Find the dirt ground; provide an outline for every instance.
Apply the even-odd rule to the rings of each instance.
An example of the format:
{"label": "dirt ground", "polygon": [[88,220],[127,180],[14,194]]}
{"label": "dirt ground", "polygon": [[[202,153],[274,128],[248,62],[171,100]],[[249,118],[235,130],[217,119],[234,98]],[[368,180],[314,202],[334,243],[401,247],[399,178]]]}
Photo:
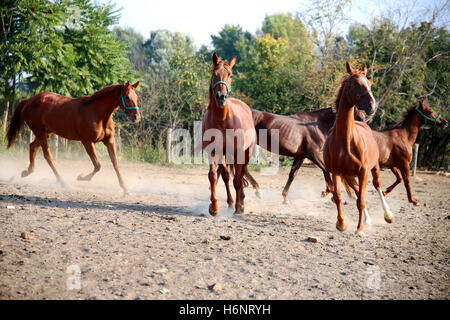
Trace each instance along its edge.
{"label": "dirt ground", "polygon": [[[48,166],[39,154],[34,174],[22,179],[19,174],[28,165],[26,157],[0,157],[0,299],[449,299],[449,268],[450,176],[420,172],[412,181],[413,192],[420,205],[416,207],[408,202],[403,183],[386,198],[395,216],[393,225],[384,221],[381,203],[370,181],[367,196],[367,204],[373,223],[366,227],[364,238],[355,234],[358,215],[355,201],[344,194],[344,213],[348,226],[344,233],[335,229],[336,209],[330,195],[323,199],[319,196],[324,187],[322,172],[314,167],[303,167],[290,189],[290,204],[283,206],[281,192],[287,177],[288,168],[281,169],[276,175],[253,174],[262,187],[263,199],[258,199],[252,189],[246,189],[246,213],[235,217],[227,207],[224,184],[219,182],[218,193],[221,210],[217,218],[208,215],[209,191],[206,167],[171,168],[139,163],[121,163],[122,172],[131,194],[123,197],[110,162],[102,159],[102,170],[89,182],[76,181],[77,174],[90,172],[92,168],[88,159],[81,161],[58,160],[56,165],[70,188],[61,189]],[[390,171],[384,170],[381,175],[383,187],[395,181]]]}

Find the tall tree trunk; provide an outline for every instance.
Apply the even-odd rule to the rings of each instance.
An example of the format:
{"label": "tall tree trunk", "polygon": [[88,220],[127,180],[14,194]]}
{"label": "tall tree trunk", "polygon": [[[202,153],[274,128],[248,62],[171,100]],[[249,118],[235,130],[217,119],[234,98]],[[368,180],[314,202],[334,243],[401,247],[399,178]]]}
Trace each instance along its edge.
{"label": "tall tree trunk", "polygon": [[3,122],[3,132],[6,133],[7,127],[8,117],[9,107],[10,103],[9,100],[6,100],[6,105],[4,113]]}

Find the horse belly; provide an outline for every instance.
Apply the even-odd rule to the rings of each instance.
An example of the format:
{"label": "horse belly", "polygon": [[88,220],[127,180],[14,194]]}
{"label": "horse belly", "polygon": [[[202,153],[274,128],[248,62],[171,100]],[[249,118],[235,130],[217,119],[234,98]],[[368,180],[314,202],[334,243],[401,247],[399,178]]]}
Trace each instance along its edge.
{"label": "horse belly", "polygon": [[72,112],[62,107],[52,109],[50,112],[45,113],[42,120],[43,124],[52,132],[64,138],[71,140],[80,140],[80,137],[76,129],[76,119]]}

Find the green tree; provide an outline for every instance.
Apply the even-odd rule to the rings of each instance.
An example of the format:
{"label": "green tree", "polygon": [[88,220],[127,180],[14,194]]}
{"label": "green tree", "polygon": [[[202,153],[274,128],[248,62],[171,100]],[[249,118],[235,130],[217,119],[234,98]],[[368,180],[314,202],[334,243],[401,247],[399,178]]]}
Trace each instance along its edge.
{"label": "green tree", "polygon": [[4,112],[4,129],[6,124],[10,104],[14,104],[17,86],[20,84],[30,71],[41,66],[43,62],[42,57],[45,53],[51,52],[53,50],[61,51],[61,42],[58,42],[54,29],[68,15],[64,13],[64,7],[62,1],[55,1],[21,0],[22,1],[4,0],[0,6],[1,23],[0,62],[0,95],[3,100],[2,108]]}
{"label": "green tree", "polygon": [[[247,54],[251,51],[253,47],[254,37],[250,32],[243,31],[241,26],[237,25],[230,25],[226,24],[219,33],[218,35],[211,35],[212,42],[216,52],[225,60],[230,61],[236,55],[238,63],[235,68],[236,71],[240,71],[239,62],[248,59]],[[211,61],[211,54],[209,57],[209,61]]]}
{"label": "green tree", "polygon": [[175,54],[182,54],[187,56],[191,56],[195,54],[195,47],[193,38],[180,32],[172,32],[168,30],[157,30],[150,33],[150,37],[144,44],[144,48],[148,65],[152,72],[154,72],[161,76],[168,73],[170,68],[169,62]]}

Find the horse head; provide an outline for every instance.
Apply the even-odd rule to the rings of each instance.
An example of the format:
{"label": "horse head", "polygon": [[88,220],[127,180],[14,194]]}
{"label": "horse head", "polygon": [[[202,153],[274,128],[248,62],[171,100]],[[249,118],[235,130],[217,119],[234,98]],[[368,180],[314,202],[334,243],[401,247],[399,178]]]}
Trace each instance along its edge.
{"label": "horse head", "polygon": [[448,126],[448,122],[443,117],[430,107],[425,104],[423,100],[419,100],[419,105],[416,109],[422,117],[423,117],[425,121],[425,126],[429,121],[435,124],[434,125],[434,126],[438,125],[442,128],[446,128]]}
{"label": "horse head", "polygon": [[347,73],[348,72],[350,76],[346,81],[347,92],[347,97],[352,106],[356,106],[357,110],[363,110],[367,114],[368,118],[365,122],[370,122],[378,107],[375,99],[371,91],[371,82],[366,78],[367,70],[365,66],[362,72],[352,68],[350,64],[346,62]]}
{"label": "horse head", "polygon": [[132,85],[127,81],[122,88],[120,99],[120,107],[129,118],[135,123],[140,122],[141,116],[138,105],[138,97],[136,93],[136,89],[139,84],[139,81]]}
{"label": "horse head", "polygon": [[210,95],[212,95],[215,100],[216,104],[219,108],[223,108],[226,104],[228,98],[231,91],[231,87],[232,69],[235,64],[236,60],[236,56],[229,62],[219,59],[217,54],[218,53],[214,52],[212,57],[213,65],[211,80]]}

